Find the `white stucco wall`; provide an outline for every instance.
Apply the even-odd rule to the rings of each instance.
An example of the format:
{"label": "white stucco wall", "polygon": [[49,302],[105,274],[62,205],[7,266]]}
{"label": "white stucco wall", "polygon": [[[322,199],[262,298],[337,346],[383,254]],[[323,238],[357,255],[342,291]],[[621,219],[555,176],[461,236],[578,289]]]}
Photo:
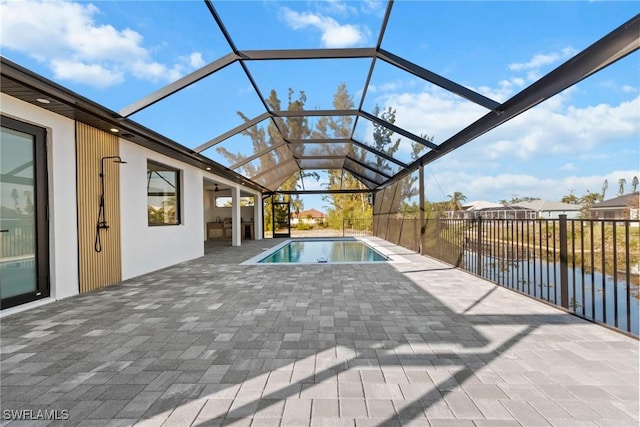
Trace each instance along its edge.
{"label": "white stucco wall", "polygon": [[579,211],[539,211],[539,218],[550,219],[558,219],[560,215],[567,215],[567,219],[579,219],[581,212]]}
{"label": "white stucco wall", "polygon": [[[121,139],[120,146],[120,155],[127,163],[120,168],[120,175],[122,263],[122,276],[123,280],[137,276],[204,255],[204,235],[203,172],[196,168]],[[146,185],[147,159],[181,170],[182,179],[181,194],[181,224],[173,226],[149,226],[147,215],[147,189]]]}
{"label": "white stucco wall", "polygon": [[[78,276],[76,177],[75,126],[74,121],[4,94],[0,92],[0,109],[3,115],[47,129],[49,194],[50,254],[51,299],[59,299],[79,294]],[[26,304],[15,309],[24,308],[30,304]]]}
{"label": "white stucco wall", "polygon": [[[228,185],[232,184],[207,172],[121,139],[120,144],[120,156],[128,163],[119,168],[120,174],[122,265],[122,279],[124,280],[204,255],[205,225],[205,204],[208,199],[203,189],[203,178],[215,179]],[[4,316],[55,300],[79,294],[78,251],[75,121],[0,93],[0,110],[3,115],[47,129],[50,229],[50,261],[51,297],[2,311],[0,315]],[[182,224],[177,226],[148,227],[147,210],[146,182],[147,160],[151,160],[179,169],[182,173],[181,194]],[[214,208],[210,203],[206,215],[215,217]],[[247,208],[246,216],[251,218],[252,214]]]}

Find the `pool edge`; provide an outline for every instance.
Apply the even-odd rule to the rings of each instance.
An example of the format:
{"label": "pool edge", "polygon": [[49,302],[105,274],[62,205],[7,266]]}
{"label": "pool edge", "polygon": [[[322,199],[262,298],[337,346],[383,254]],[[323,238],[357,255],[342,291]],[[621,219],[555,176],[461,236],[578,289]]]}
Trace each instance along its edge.
{"label": "pool edge", "polygon": [[[304,266],[317,265],[323,266],[334,265],[365,264],[381,264],[410,263],[409,260],[370,240],[365,237],[354,237],[328,237],[324,238],[320,237],[306,238],[290,238],[270,248],[265,249],[259,254],[250,258],[238,265],[282,266],[285,265],[306,265]],[[324,241],[361,241],[375,251],[387,259],[383,261],[360,261],[318,262],[299,262],[261,263],[260,261],[264,259],[283,247],[292,242],[299,241]]]}

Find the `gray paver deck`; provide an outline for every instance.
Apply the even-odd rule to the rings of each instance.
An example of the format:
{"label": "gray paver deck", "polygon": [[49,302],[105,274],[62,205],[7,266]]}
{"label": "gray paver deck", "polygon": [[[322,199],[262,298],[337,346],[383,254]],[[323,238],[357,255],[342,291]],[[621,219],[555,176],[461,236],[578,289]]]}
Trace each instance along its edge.
{"label": "gray paver deck", "polygon": [[[278,242],[248,240],[241,248],[210,247],[204,257],[130,280],[99,291],[64,300],[1,319],[1,425],[128,426],[133,424],[155,426],[395,426],[638,426],[638,341],[575,317],[425,257],[419,256],[378,239],[371,239],[406,257],[406,264],[255,266],[239,264]],[[9,421],[18,414],[33,417],[46,411],[62,417],[67,410],[69,419],[31,423]]]}

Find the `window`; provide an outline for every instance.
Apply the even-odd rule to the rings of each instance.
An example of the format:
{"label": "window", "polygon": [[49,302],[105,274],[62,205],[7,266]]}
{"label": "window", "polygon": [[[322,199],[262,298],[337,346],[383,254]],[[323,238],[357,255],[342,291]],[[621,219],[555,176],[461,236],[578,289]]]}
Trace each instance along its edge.
{"label": "window", "polygon": [[180,171],[176,169],[154,162],[148,160],[147,173],[148,226],[171,225],[177,225],[181,223],[180,207],[181,203],[180,196]]}
{"label": "window", "polygon": [[[215,198],[215,207],[232,207],[232,197],[224,196],[220,196]],[[240,206],[245,207],[254,206],[254,197],[240,197]]]}

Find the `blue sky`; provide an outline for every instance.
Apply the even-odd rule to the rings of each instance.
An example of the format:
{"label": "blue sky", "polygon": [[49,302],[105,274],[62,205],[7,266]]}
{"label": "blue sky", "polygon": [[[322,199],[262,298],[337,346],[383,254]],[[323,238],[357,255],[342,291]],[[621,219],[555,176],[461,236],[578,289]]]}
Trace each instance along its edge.
{"label": "blue sky", "polygon": [[[637,52],[427,167],[427,198],[440,201],[459,190],[470,200],[499,201],[517,195],[557,200],[572,191],[579,197],[588,191],[600,191],[605,178],[610,182],[608,195],[615,195],[618,179],[626,178],[628,192],[633,175],[640,175],[640,56]],[[112,1],[84,2],[0,1],[2,55],[116,111],[186,74],[231,52],[202,1]],[[495,2],[396,1],[381,47],[502,103],[639,12],[638,2],[595,1]],[[375,46],[386,3],[358,1],[263,1],[226,1],[213,3],[240,50]],[[193,148],[242,123],[235,111],[241,111],[251,119],[265,110],[237,63],[130,117],[187,146]],[[397,109],[397,123],[416,134],[430,134],[438,144],[486,113],[485,109],[387,65],[378,64],[363,106],[369,112],[376,105]],[[274,88],[285,102],[287,89],[305,90],[308,108],[330,108],[335,88],[343,81],[358,104],[369,65],[369,60],[319,61],[267,61],[248,64],[265,96]],[[305,207],[323,208],[318,198],[309,198]]]}

